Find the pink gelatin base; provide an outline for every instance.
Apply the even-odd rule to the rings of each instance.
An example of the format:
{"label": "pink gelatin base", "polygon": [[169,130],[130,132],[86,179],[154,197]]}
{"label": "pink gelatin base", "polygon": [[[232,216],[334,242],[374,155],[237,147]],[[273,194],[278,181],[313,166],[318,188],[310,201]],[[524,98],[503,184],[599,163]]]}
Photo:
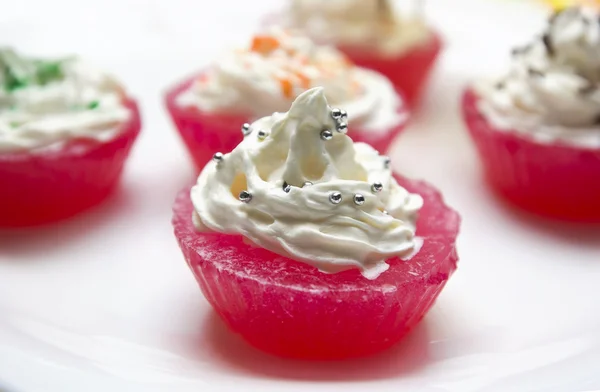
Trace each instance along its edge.
{"label": "pink gelatin base", "polygon": [[358,66],[374,70],[386,76],[403,95],[410,109],[418,105],[422,92],[434,66],[437,58],[443,46],[442,40],[439,34],[432,32],[432,39],[426,43],[396,57],[386,57],[363,49],[346,47],[338,47],[350,60]]}
{"label": "pink gelatin base", "polygon": [[207,300],[232,331],[238,333],[251,345],[261,350],[278,356],[311,359],[338,359],[369,355],[393,346],[422,319],[456,268],[458,257],[455,246],[460,224],[460,215],[445,205],[439,192],[426,183],[397,177],[400,183],[410,191],[421,194],[425,202],[418,221],[417,235],[425,240],[422,247],[412,259],[405,261],[396,258],[388,260],[391,268],[374,280],[365,279],[356,269],[334,274],[325,274],[306,264],[246,244],[240,236],[215,233],[202,234],[195,231],[191,218],[193,209],[188,190],[180,192],[175,203],[173,223],[176,236],[187,262]]}
{"label": "pink gelatin base", "polygon": [[178,85],[166,93],[165,103],[169,113],[176,127],[190,154],[197,169],[201,170],[212,157],[214,153],[219,152],[227,153],[234,149],[242,139],[241,126],[248,121],[248,116],[228,116],[221,114],[214,114],[203,112],[193,107],[183,107],[177,103],[178,96],[190,87],[201,74],[199,74]]}
{"label": "pink gelatin base", "polygon": [[[167,92],[165,99],[166,106],[175,125],[190,154],[197,169],[201,170],[212,157],[215,152],[227,153],[234,149],[242,140],[241,126],[244,123],[253,121],[247,116],[228,116],[220,114],[214,114],[203,112],[193,107],[183,107],[177,104],[177,97],[184,91],[189,88],[199,75],[189,79]],[[394,140],[404,128],[406,123],[402,123],[389,129],[373,131],[365,131],[353,128],[350,118],[350,129],[349,134],[355,141],[367,143],[382,153],[388,149]],[[408,116],[407,108],[400,108],[399,113]]]}
{"label": "pink gelatin base", "polygon": [[126,159],[141,127],[140,115],[137,105],[132,99],[125,104],[131,109],[132,116],[117,137],[107,142],[102,142],[86,139],[73,140],[58,148],[46,148],[31,152],[0,154],[0,227],[16,227],[37,225],[67,218],[99,203],[108,196],[117,184]]}
{"label": "pink gelatin base", "polygon": [[540,143],[521,133],[495,129],[478,110],[477,105],[478,98],[472,90],[467,90],[463,96],[462,107],[464,119],[477,148],[482,162],[486,178],[493,188],[504,198],[523,209],[544,216],[573,221],[588,222],[600,222],[600,149],[586,149],[560,143]]}

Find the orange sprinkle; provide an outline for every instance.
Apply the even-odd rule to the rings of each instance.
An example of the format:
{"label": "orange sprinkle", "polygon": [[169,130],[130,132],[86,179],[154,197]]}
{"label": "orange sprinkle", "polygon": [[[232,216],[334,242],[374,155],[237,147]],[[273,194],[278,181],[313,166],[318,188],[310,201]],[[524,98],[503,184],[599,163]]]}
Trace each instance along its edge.
{"label": "orange sprinkle", "polygon": [[264,54],[268,53],[276,49],[280,46],[280,42],[276,38],[268,36],[257,36],[253,39],[251,47],[251,51],[258,52]]}
{"label": "orange sprinkle", "polygon": [[296,54],[296,49],[292,47],[287,47],[289,48],[285,48],[286,54],[291,57],[295,56]]}
{"label": "orange sprinkle", "polygon": [[308,57],[304,56],[302,56],[298,57],[298,59],[299,63],[303,65],[307,65],[309,64],[309,60]]}
{"label": "orange sprinkle", "polygon": [[311,83],[311,79],[305,74],[301,71],[299,70],[294,72],[295,76],[300,80],[300,83],[303,89],[307,89],[309,88]]}
{"label": "orange sprinkle", "polygon": [[320,73],[325,77],[330,77],[335,76],[335,72],[328,68],[322,67],[324,68],[319,68]]}
{"label": "orange sprinkle", "polygon": [[293,98],[293,86],[292,82],[288,79],[287,79],[281,78],[283,79],[279,79],[280,86],[284,96],[287,98]]}
{"label": "orange sprinkle", "polygon": [[340,59],[341,63],[347,67],[353,67],[354,65],[354,64],[347,56],[343,55]]}
{"label": "orange sprinkle", "polygon": [[361,84],[356,80],[352,80],[351,83],[351,89],[352,93],[356,94],[360,92],[361,88]]}

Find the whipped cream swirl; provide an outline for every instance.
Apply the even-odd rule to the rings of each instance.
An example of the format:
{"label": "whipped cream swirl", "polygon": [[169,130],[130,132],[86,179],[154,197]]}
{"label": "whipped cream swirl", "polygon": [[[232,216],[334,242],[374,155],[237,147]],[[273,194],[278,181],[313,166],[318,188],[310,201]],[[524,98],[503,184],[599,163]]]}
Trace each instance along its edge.
{"label": "whipped cream swirl", "polygon": [[317,45],[308,38],[278,28],[274,28],[263,34],[254,37],[249,48],[230,52],[217,62],[178,97],[178,104],[185,107],[194,106],[205,112],[210,112],[245,115],[255,119],[277,112],[286,111],[297,96],[308,89],[319,86],[324,87],[327,97],[332,104],[346,108],[355,123],[361,130],[374,131],[384,131],[406,120],[401,101],[389,80],[376,72],[356,67],[342,54],[332,47]]}
{"label": "whipped cream swirl", "polygon": [[314,39],[318,41],[338,45],[361,48],[365,50],[375,50],[384,55],[396,56],[414,47],[425,43],[431,38],[431,34],[422,16],[422,0],[413,1],[413,9],[402,12],[395,8],[394,2],[387,0],[292,0],[290,6],[285,15],[286,24],[302,29]]}
{"label": "whipped cream swirl", "polygon": [[104,141],[112,139],[119,133],[122,124],[131,117],[130,110],[123,104],[124,96],[122,87],[112,78],[76,59],[52,60],[38,60],[21,57],[9,49],[2,49],[0,53],[0,153],[22,152],[50,146],[59,146],[63,143],[76,138],[83,138]]}
{"label": "whipped cream swirl", "polygon": [[496,128],[507,130],[513,130],[529,134],[542,143],[558,140],[579,146],[596,148],[600,146],[600,28],[598,12],[587,8],[568,8],[554,15],[550,20],[547,29],[541,36],[525,47],[514,50],[512,63],[509,72],[501,78],[476,85],[475,89],[480,98],[479,109]]}
{"label": "whipped cream swirl", "polygon": [[362,143],[353,143],[340,126],[345,119],[343,113],[329,107],[322,88],[316,88],[299,95],[287,113],[275,113],[243,128],[246,137],[230,154],[219,154],[204,168],[190,194],[195,210],[193,219],[198,230],[242,235],[256,245],[277,253],[314,266],[324,272],[332,273],[351,268],[359,268],[365,277],[373,279],[389,268],[385,260],[395,256],[408,257],[420,246],[415,236],[415,220],[424,200],[418,195],[409,193],[396,182],[389,167],[389,159],[380,155],[371,147]]}

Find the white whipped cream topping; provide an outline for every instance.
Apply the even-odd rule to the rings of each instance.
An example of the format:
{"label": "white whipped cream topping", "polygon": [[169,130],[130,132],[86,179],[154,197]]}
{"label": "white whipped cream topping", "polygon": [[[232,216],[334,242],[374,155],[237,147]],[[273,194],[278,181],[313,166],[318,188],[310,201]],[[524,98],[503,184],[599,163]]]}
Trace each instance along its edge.
{"label": "white whipped cream topping", "polygon": [[406,112],[401,111],[402,103],[394,88],[387,78],[375,72],[354,66],[338,51],[331,47],[317,45],[307,38],[275,28],[266,33],[255,37],[250,49],[231,52],[214,64],[212,68],[178,97],[178,103],[183,106],[194,106],[203,111],[247,115],[254,119],[287,110],[298,95],[311,87],[324,86],[328,100],[334,105],[346,108],[358,129],[369,131],[384,131],[406,120]]}
{"label": "white whipped cream topping", "polygon": [[64,78],[44,85],[30,85],[10,92],[0,88],[0,153],[26,151],[56,145],[77,138],[84,138],[105,141],[114,138],[120,130],[120,126],[131,117],[130,110],[123,105],[123,92],[119,84],[107,75],[77,60],[68,60],[63,65]]}
{"label": "white whipped cream topping", "polygon": [[[292,0],[289,8],[286,13],[286,24],[302,29],[314,39],[318,41],[338,45],[354,47],[363,47],[370,50],[375,49],[383,55],[398,55],[428,41],[431,37],[431,33],[424,20],[421,9],[415,9],[403,12],[395,8],[396,3],[389,0]],[[412,3],[420,8],[422,4],[418,0]]]}
{"label": "white whipped cream topping", "polygon": [[532,43],[524,48],[515,50],[509,72],[501,78],[476,85],[475,89],[480,98],[479,109],[496,128],[507,130],[514,130],[529,134],[541,142],[551,142],[557,140],[584,147],[600,147],[600,92],[599,88],[600,76],[600,26],[597,12],[587,8],[569,8],[553,16],[546,31]]}
{"label": "white whipped cream topping", "polygon": [[[359,268],[365,277],[373,279],[389,268],[385,260],[395,256],[408,256],[420,246],[415,236],[415,219],[424,201],[419,195],[411,194],[395,181],[385,157],[366,144],[353,142],[347,135],[335,131],[337,122],[333,118],[322,88],[314,88],[302,94],[296,99],[287,113],[276,113],[258,120],[251,125],[251,132],[231,153],[225,154],[219,162],[213,161],[207,164],[191,191],[191,198],[195,208],[194,223],[199,231],[213,231],[242,235],[258,246],[312,265],[325,272],[332,273],[351,268]],[[332,129],[332,140],[323,140],[320,132],[325,129]],[[252,195],[250,202],[241,202],[240,195],[245,190]],[[341,203],[331,203],[330,197],[335,192],[341,193]],[[379,181],[383,187],[380,192],[372,191],[372,185]],[[354,202],[357,194],[364,196],[364,202],[361,206]],[[284,190],[286,183],[290,189]]]}

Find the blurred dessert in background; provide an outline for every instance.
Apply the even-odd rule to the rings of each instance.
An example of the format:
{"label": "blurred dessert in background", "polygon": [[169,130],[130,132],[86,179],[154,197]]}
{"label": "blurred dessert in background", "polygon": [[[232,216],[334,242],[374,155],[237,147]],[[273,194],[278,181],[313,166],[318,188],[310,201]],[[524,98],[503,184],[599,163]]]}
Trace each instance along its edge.
{"label": "blurred dessert in background", "polygon": [[276,27],[271,27],[251,38],[247,47],[230,51],[213,63],[210,67],[173,88],[167,93],[166,102],[169,111],[198,168],[202,168],[216,151],[228,151],[234,148],[250,130],[239,126],[275,112],[286,111],[297,96],[308,89],[319,86],[323,88],[328,99],[333,105],[346,108],[348,114],[353,120],[352,124],[347,124],[345,112],[340,115],[339,128],[349,132],[355,140],[366,142],[383,151],[387,149],[408,118],[408,112],[403,98],[386,77],[374,71],[358,67],[334,47],[316,44],[304,35]]}
{"label": "blurred dessert in background", "polygon": [[387,76],[404,94],[409,104],[415,106],[421,95],[424,86],[442,46],[441,38],[427,23],[424,16],[424,2],[419,0],[402,3],[412,5],[406,9],[399,9],[399,2],[388,0],[290,0],[289,5],[280,16],[273,18],[274,22],[300,29],[317,42],[334,45],[344,53],[357,65],[375,70]]}
{"label": "blurred dessert in background", "polygon": [[504,197],[523,208],[541,214],[565,219],[583,221],[600,221],[600,108],[600,34],[599,13],[593,8],[571,7],[557,12],[551,17],[545,30],[528,44],[513,50],[511,62],[507,72],[497,78],[476,83],[465,93],[463,106],[466,122],[479,150],[488,181]]}
{"label": "blurred dessert in background", "polygon": [[75,57],[60,59],[38,59],[25,56],[9,48],[2,48],[0,52],[0,183],[2,187],[0,194],[0,226],[20,226],[42,223],[70,216],[99,202],[107,196],[117,184],[127,155],[140,129],[140,119],[136,103],[126,95],[123,87],[112,77]]}

